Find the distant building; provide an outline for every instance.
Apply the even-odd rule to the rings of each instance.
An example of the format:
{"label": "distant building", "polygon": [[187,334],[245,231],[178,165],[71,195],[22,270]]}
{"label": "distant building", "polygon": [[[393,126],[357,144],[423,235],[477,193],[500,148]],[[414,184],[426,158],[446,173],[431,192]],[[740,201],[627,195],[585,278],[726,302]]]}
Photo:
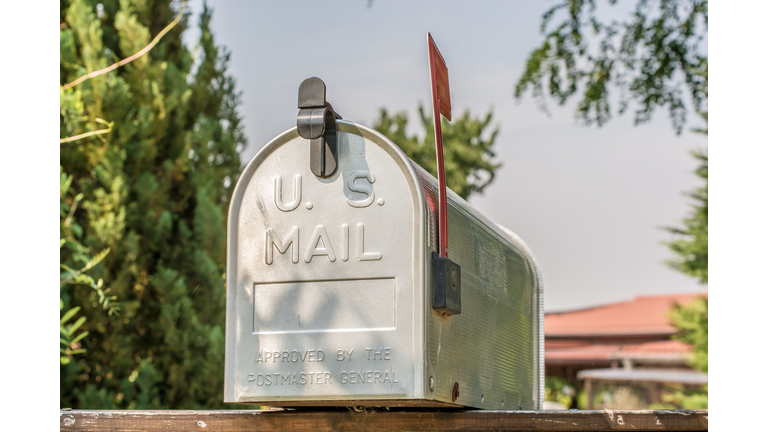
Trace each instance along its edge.
{"label": "distant building", "polygon": [[681,386],[707,384],[706,375],[692,370],[686,363],[693,348],[670,338],[678,331],[670,322],[668,315],[675,303],[686,305],[698,296],[707,297],[707,293],[657,296],[641,296],[629,301],[572,311],[545,314],[545,372],[548,377],[562,377],[587,390],[588,408],[593,408],[592,402],[599,389],[621,386],[633,389],[632,402],[624,408],[642,408],[660,401],[662,384],[676,384]]}

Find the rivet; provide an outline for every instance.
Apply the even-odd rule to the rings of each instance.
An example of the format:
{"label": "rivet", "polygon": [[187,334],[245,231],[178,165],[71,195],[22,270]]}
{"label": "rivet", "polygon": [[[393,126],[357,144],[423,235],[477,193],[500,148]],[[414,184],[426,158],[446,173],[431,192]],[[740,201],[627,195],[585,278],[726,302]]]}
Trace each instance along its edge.
{"label": "rivet", "polygon": [[383,206],[385,202],[383,198],[379,198],[377,201],[377,203],[379,206]]}
{"label": "rivet", "polygon": [[429,380],[429,385],[430,391],[434,391],[435,387],[435,381],[433,377],[430,377]]}
{"label": "rivet", "polygon": [[306,208],[309,210],[311,210],[313,208],[313,204],[311,202],[307,202],[306,204]]}

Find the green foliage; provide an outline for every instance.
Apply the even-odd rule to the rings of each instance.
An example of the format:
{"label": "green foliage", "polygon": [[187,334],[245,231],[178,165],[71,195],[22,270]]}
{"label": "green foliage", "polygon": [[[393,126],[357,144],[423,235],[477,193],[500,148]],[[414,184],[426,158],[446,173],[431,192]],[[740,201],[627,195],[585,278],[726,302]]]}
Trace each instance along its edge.
{"label": "green foliage", "polygon": [[[654,2],[638,0],[634,11],[628,21],[604,23],[597,17],[597,0],[563,0],[543,14],[541,31],[545,36],[544,42],[529,55],[525,69],[515,88],[515,97],[519,98],[530,88],[546,112],[544,101],[545,90],[561,105],[582,89],[575,117],[587,124],[597,123],[599,127],[611,118],[610,90],[613,85],[620,91],[620,114],[626,110],[631,99],[640,105],[635,114],[635,124],[648,121],[657,107],[666,106],[677,134],[682,132],[689,109],[682,99],[686,90],[697,112],[707,100],[707,75],[708,57],[700,53],[700,44],[708,30],[708,0],[661,0]],[[564,18],[549,31],[550,24],[556,16]],[[618,0],[607,0],[610,5],[616,4]]]}
{"label": "green foliage", "polygon": [[[703,151],[695,151],[691,154],[701,162],[695,174],[704,180],[704,185],[688,195],[694,200],[692,215],[683,220],[683,227],[667,227],[667,231],[679,236],[677,240],[667,243],[671,250],[677,255],[676,259],[668,260],[667,264],[673,268],[696,278],[703,284],[708,283],[708,155]],[[698,111],[697,114],[708,124],[708,111]],[[694,132],[708,135],[708,126],[704,128],[694,128]],[[695,72],[706,79],[709,71],[705,68]],[[703,94],[708,95],[708,91],[705,86]]]}
{"label": "green foliage", "polygon": [[670,318],[679,331],[674,338],[692,346],[693,350],[690,365],[695,369],[708,374],[708,299],[699,297],[689,304],[684,306],[676,305],[670,313]]}
{"label": "green foliage", "polygon": [[[671,232],[682,237],[668,244],[671,250],[678,255],[677,259],[666,261],[671,267],[696,278],[703,284],[708,283],[708,155],[701,151],[691,153],[701,162],[695,173],[705,181],[704,185],[688,195],[694,199],[693,211],[691,216],[683,220],[684,228],[666,228]],[[708,300],[704,298],[697,298],[691,304],[684,306],[676,305],[670,313],[670,318],[679,332],[675,338],[694,347],[689,364],[695,369],[708,374]],[[663,396],[663,402],[653,409],[708,409],[708,387],[704,385],[702,389],[678,389]],[[697,113],[708,123],[708,112],[702,111]],[[708,127],[693,130],[699,133],[708,134]],[[706,76],[707,70],[701,72]]]}
{"label": "green foliage", "polygon": [[[61,346],[60,351],[61,354],[60,359],[60,364],[69,364],[73,355],[85,353],[87,350],[79,348],[79,341],[88,335],[87,331],[79,333],[76,337],[74,334],[84,323],[87,318],[81,317],[73,323],[65,325],[80,309],[80,307],[75,307],[67,311],[60,319],[60,342]],[[60,310],[63,309],[63,301],[60,300]]]}
{"label": "green foliage", "polygon": [[587,409],[588,407],[588,398],[585,389],[581,389],[578,393],[576,397],[577,404],[576,405],[578,409]]}
{"label": "green foliage", "polygon": [[[689,363],[691,367],[701,372],[708,373],[708,300],[703,297],[699,297],[687,305],[675,305],[669,314],[670,319],[679,331],[673,338],[692,346],[693,350]],[[668,389],[662,396],[662,402],[650,408],[655,409],[708,409],[708,385],[701,388],[678,388]]]}
{"label": "green foliage", "polygon": [[708,386],[702,386],[702,389],[692,389],[688,388],[682,389],[675,389],[671,391],[666,391],[661,395],[662,402],[650,406],[649,409],[658,410],[689,409],[708,409]]}
{"label": "green foliage", "polygon": [[571,407],[575,397],[576,397],[576,393],[575,386],[567,379],[559,377],[545,377],[545,401],[555,401],[559,403],[567,409]]}
{"label": "green foliage", "polygon": [[[98,297],[98,302],[109,316],[119,313],[120,307],[114,301],[117,297],[108,295],[110,288],[104,288],[104,283],[102,279],[95,280],[85,273],[100,263],[109,252],[108,248],[92,257],[90,250],[82,245],[79,240],[82,236],[83,230],[73,217],[78,206],[84,197],[83,193],[75,194],[72,188],[73,177],[66,174],[60,166],[60,268],[63,270],[60,275],[60,289],[68,285],[81,285],[90,287]],[[86,353],[85,349],[81,347],[80,341],[89,334],[86,330],[76,334],[87,320],[83,315],[73,322],[67,324],[79,311],[81,307],[77,306],[67,310],[60,318],[60,364],[69,364],[74,355]],[[60,296],[60,310],[64,310],[64,301]],[[78,270],[72,269],[78,262],[83,266]]]}
{"label": "green foliage", "polygon": [[[705,185],[689,195],[696,200],[693,215],[683,221],[684,228],[666,228],[671,232],[684,237],[669,243],[670,249],[678,255],[678,259],[668,261],[669,265],[682,272],[697,278],[703,284],[708,283],[708,197],[707,193],[708,163],[707,155],[701,152],[693,153],[702,163],[695,173],[705,181]],[[689,364],[695,369],[708,374],[708,299],[699,297],[686,306],[676,305],[670,313],[670,319],[679,331],[674,338],[692,346],[693,350]],[[664,395],[662,403],[653,409],[708,409],[708,389],[705,385],[702,389],[679,389]]]}
{"label": "green foliage", "polygon": [[[193,52],[184,46],[180,37],[187,27],[187,14],[146,54],[121,68],[85,81],[60,93],[60,137],[64,139],[111,126],[110,131],[61,144],[60,160],[69,185],[80,193],[66,198],[67,230],[61,256],[62,268],[73,282],[87,270],[98,287],[108,280],[110,292],[102,299],[91,285],[66,283],[62,288],[63,309],[81,315],[85,320],[73,333],[82,347],[88,351],[60,368],[60,406],[95,409],[202,409],[222,407],[225,307],[224,271],[227,205],[240,170],[239,152],[246,144],[237,110],[239,99],[233,79],[226,73],[230,54],[215,45],[210,29],[211,11],[205,6],[200,18],[201,39]],[[65,0],[61,1],[60,59],[60,81],[62,85],[137,53],[178,15],[178,3],[170,0],[148,2],[127,0]],[[122,308],[118,317],[103,312],[105,302],[110,308],[115,295]],[[95,255],[89,251],[109,251]],[[96,255],[100,262],[87,259]]]}
{"label": "green foliage", "polygon": [[[442,118],[442,131],[447,187],[466,200],[474,193],[482,193],[484,188],[492,182],[496,171],[502,164],[492,162],[495,155],[492,149],[499,131],[497,126],[488,137],[484,137],[492,119],[492,111],[488,112],[483,119],[471,117],[469,111],[465,111],[463,115],[449,123]],[[408,119],[406,111],[390,115],[383,107],[380,111],[380,116],[374,123],[374,129],[382,133],[399,146],[407,156],[434,176],[437,177],[436,154],[433,121],[431,116],[427,116],[421,104],[418,108],[424,136],[421,140],[417,135],[408,136],[406,130]]]}
{"label": "green foliage", "polygon": [[708,156],[704,152],[698,151],[691,154],[701,162],[695,174],[704,180],[704,185],[688,195],[694,200],[693,211],[689,217],[683,220],[683,228],[670,227],[666,229],[680,238],[668,243],[671,250],[677,255],[676,259],[668,260],[667,264],[673,268],[696,278],[703,284],[708,283]]}

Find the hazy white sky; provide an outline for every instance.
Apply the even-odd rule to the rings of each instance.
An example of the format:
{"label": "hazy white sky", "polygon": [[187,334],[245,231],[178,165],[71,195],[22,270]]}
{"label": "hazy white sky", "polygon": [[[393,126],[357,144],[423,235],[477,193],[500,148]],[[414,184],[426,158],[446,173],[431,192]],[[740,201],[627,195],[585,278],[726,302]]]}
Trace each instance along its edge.
{"label": "hazy white sky", "polygon": [[[683,194],[701,184],[693,174],[696,164],[689,151],[707,146],[706,137],[687,131],[676,137],[664,110],[657,112],[652,123],[635,127],[630,114],[615,118],[604,128],[580,126],[574,119],[574,104],[563,107],[550,104],[551,118],[541,112],[529,94],[518,104],[513,98],[513,88],[529,52],[542,40],[538,31],[541,14],[553,1],[374,1],[369,9],[367,0],[264,2],[210,0],[216,42],[232,51],[230,70],[243,94],[241,110],[249,143],[242,157],[245,164],[268,140],[295,125],[298,84],[307,77],[318,76],[326,82],[328,99],[345,119],[371,126],[381,106],[393,111],[408,110],[415,127],[418,102],[430,108],[426,32],[431,32],[448,65],[453,109],[457,115],[467,109],[479,116],[493,107],[494,121],[501,129],[494,148],[503,165],[483,196],[472,197],[469,202],[494,221],[515,230],[533,250],[543,270],[546,311],[572,309],[629,299],[635,296],[705,290],[691,278],[669,269],[662,261],[672,256],[662,243],[671,237],[659,227],[673,225],[689,213],[689,201]],[[196,15],[202,9],[202,0],[189,4]],[[185,40],[194,43],[197,33],[190,31]],[[621,16],[623,9],[610,13]],[[701,123],[692,117],[693,126]]]}

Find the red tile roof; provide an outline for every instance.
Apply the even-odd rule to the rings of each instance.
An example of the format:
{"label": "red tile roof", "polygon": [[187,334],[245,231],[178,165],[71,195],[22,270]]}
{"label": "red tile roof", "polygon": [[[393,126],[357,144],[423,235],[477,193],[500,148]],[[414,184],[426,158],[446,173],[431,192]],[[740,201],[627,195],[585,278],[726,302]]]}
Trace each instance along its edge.
{"label": "red tile roof", "polygon": [[692,351],[692,346],[683,343],[677,340],[667,340],[663,341],[657,341],[634,345],[624,345],[615,357],[624,358],[687,358]]}
{"label": "red tile roof", "polygon": [[687,359],[693,348],[676,340],[668,340],[640,343],[593,345],[586,341],[555,341],[545,341],[545,361],[549,362],[572,361],[581,361],[586,362],[602,360],[624,359],[665,360],[677,359],[682,360]]}
{"label": "red tile roof", "polygon": [[707,297],[707,292],[701,293],[654,296],[639,296],[630,301],[617,303],[580,310],[557,313],[550,313],[545,315],[545,336],[611,336],[656,334],[654,335],[674,334],[676,330],[669,321],[667,315],[674,303],[685,304],[700,296]]}
{"label": "red tile roof", "polygon": [[600,360],[609,360],[615,358],[614,355],[621,347],[617,345],[586,345],[586,346],[563,348],[560,349],[556,348],[545,347],[545,362],[550,361],[577,360],[589,361]]}

